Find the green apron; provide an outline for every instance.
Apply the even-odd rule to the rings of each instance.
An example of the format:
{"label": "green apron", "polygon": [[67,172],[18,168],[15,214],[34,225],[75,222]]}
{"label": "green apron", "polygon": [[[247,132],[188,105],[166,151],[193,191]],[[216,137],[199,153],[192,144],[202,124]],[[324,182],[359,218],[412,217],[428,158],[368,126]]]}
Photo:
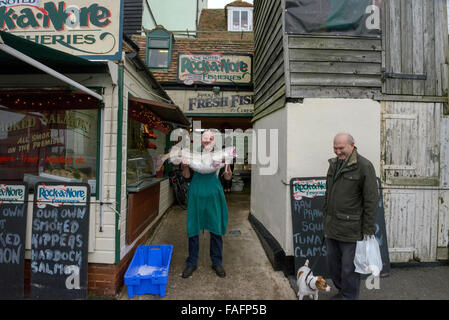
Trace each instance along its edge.
{"label": "green apron", "polygon": [[207,174],[201,174],[195,171],[188,190],[187,226],[187,233],[189,238],[200,234],[200,231],[205,229],[216,235],[225,235],[228,221],[228,210],[225,197],[221,183],[215,172]]}

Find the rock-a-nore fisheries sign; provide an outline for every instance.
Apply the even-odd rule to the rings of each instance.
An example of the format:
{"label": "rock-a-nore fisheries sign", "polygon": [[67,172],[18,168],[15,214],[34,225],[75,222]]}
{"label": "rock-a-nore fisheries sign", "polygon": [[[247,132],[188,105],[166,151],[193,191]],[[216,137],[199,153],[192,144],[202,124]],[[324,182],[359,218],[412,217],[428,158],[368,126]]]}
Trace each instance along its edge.
{"label": "rock-a-nore fisheries sign", "polygon": [[38,186],[36,193],[36,202],[39,207],[45,207],[46,205],[57,206],[74,203],[72,204],[76,205],[85,205],[87,198],[87,193],[84,186],[70,185],[47,185],[43,183]]}
{"label": "rock-a-nore fisheries sign", "polygon": [[189,85],[197,83],[201,84],[220,85],[251,85],[252,81],[252,57],[249,55],[243,55],[219,53],[200,53],[180,52],[178,55],[178,72],[177,77],[179,82]]}
{"label": "rock-a-nore fisheries sign", "polygon": [[31,272],[30,283],[31,289],[30,293],[32,298],[55,299],[81,299],[87,297],[87,280],[89,221],[90,188],[88,184],[76,183],[69,183],[64,185],[59,183],[38,183],[35,188],[33,211],[31,242]]}
{"label": "rock-a-nore fisheries sign", "polygon": [[20,299],[24,297],[24,261],[26,230],[27,214],[28,192],[27,184],[20,182],[0,182],[0,299]]}
{"label": "rock-a-nore fisheries sign", "polygon": [[67,0],[63,1],[53,0],[0,0],[0,29],[31,41],[57,49],[74,55],[81,56],[91,59],[120,59],[121,55],[122,35],[122,16],[123,0],[112,1],[106,0]]}
{"label": "rock-a-nore fisheries sign", "polygon": [[293,197],[297,200],[301,200],[303,197],[308,198],[313,198],[319,196],[324,196],[326,191],[326,180],[311,179],[313,180],[303,180],[297,179],[292,181]]}

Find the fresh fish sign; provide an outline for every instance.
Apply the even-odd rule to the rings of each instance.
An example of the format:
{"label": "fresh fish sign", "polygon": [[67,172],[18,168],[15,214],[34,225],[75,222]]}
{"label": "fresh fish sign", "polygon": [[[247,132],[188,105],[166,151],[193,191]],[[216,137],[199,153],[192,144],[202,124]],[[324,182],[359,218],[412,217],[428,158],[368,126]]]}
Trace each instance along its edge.
{"label": "fresh fish sign", "polygon": [[0,0],[0,30],[12,33],[25,39],[63,51],[74,55],[81,56],[91,59],[120,59],[121,54],[122,28],[122,16],[123,0],[117,1],[98,0],[94,1],[84,0],[50,1],[40,0]]}

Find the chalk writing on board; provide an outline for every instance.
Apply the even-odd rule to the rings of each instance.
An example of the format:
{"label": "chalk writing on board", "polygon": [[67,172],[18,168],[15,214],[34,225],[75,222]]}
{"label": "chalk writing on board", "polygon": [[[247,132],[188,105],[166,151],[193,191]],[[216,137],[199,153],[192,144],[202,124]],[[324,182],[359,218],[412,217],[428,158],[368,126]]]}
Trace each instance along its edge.
{"label": "chalk writing on board", "polygon": [[323,231],[323,214],[321,210],[312,207],[312,201],[303,197],[301,201],[294,201],[294,211],[300,222],[298,232],[293,234],[293,236],[295,247],[295,257],[307,257],[324,256],[327,254],[325,245],[323,249],[322,237],[321,235]]}
{"label": "chalk writing on board", "polygon": [[[37,189],[33,214],[31,242],[31,272],[32,278],[31,287],[37,297],[48,297],[56,289],[60,294],[69,298],[74,296],[69,291],[80,291],[87,292],[87,254],[89,207],[89,185],[74,185],[42,184],[37,186]],[[81,295],[77,293],[77,298]]]}
{"label": "chalk writing on board", "polygon": [[[324,219],[322,210],[326,187],[326,177],[313,177],[311,178],[293,178],[290,180],[293,236],[293,246],[296,272],[309,258],[311,266],[320,258],[327,255],[327,249],[325,243],[322,243]],[[381,275],[388,275],[390,268],[386,230],[382,194],[381,189],[378,206],[378,211],[376,219],[376,230],[375,235],[380,247],[381,251],[383,266]],[[320,259],[315,268],[314,272],[325,277],[328,275],[325,259]],[[381,185],[380,179],[377,179],[379,189]]]}
{"label": "chalk writing on board", "polygon": [[[295,178],[291,179],[291,193],[292,215],[294,256],[295,260],[295,269],[298,270],[305,262],[308,259],[311,266],[320,258],[327,255],[327,248],[323,240],[323,223],[324,218],[322,210],[322,206],[326,188],[326,182],[325,178]],[[316,266],[315,273],[326,276],[328,272],[325,264],[321,262]]]}
{"label": "chalk writing on board", "polygon": [[24,247],[26,227],[27,213],[26,209],[28,193],[28,189],[26,183],[0,183],[0,299],[10,299],[23,298],[24,270],[24,255],[25,251]]}
{"label": "chalk writing on board", "polygon": [[[24,202],[25,198],[25,185],[12,185],[0,184],[0,201],[2,205],[0,212],[0,263],[5,264],[21,264],[23,242],[20,234],[13,232],[8,232],[7,223],[10,218],[24,218],[25,208]],[[20,205],[13,205],[15,204],[22,204]]]}

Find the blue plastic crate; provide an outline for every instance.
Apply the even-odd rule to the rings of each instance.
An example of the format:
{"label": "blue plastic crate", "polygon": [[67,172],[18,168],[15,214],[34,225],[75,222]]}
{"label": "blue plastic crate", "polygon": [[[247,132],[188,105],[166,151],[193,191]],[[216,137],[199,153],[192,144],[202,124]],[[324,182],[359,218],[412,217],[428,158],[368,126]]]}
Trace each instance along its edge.
{"label": "blue plastic crate", "polygon": [[139,245],[125,274],[124,279],[125,285],[127,285],[129,298],[133,298],[134,295],[151,294],[158,294],[162,297],[164,297],[167,283],[170,263],[173,250],[173,245]]}

